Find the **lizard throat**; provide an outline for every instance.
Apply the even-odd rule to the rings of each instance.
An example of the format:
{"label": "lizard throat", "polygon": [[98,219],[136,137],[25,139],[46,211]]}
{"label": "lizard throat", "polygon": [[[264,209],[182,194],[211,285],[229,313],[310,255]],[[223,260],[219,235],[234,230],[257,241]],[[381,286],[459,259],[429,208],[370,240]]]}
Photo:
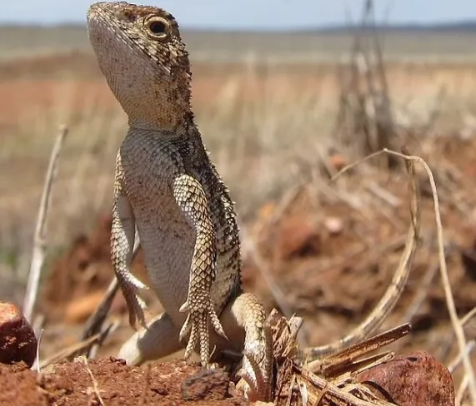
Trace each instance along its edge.
{"label": "lizard throat", "polygon": [[162,116],[159,112],[153,119],[145,118],[129,117],[129,127],[138,129],[156,131],[160,131],[161,134],[169,134],[171,138],[178,138],[183,136],[187,137],[190,133],[191,129],[195,128],[194,116],[191,110],[186,110],[178,111],[176,113]]}

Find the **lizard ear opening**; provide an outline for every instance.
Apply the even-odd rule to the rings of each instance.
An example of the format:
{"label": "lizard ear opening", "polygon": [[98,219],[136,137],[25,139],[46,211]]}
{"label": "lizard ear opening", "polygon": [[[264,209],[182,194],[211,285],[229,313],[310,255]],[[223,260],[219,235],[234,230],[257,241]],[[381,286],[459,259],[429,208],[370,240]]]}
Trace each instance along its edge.
{"label": "lizard ear opening", "polygon": [[149,35],[154,38],[163,38],[167,36],[169,29],[169,22],[161,17],[152,17],[145,22],[145,26]]}

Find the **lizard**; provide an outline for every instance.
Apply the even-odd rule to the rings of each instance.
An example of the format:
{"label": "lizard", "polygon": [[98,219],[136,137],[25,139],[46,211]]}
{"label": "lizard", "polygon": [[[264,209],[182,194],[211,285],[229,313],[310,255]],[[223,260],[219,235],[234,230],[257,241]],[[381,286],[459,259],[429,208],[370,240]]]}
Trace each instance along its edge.
{"label": "lizard", "polygon": [[[191,107],[191,70],[189,57],[176,20],[169,12],[157,7],[122,2],[99,2],[91,5],[87,14],[89,38],[99,66],[112,92],[128,117],[129,128],[117,154],[115,171],[113,217],[111,233],[111,256],[116,279],[124,295],[129,312],[129,322],[132,327],[143,326],[120,348],[119,357],[134,365],[153,359],[161,358],[185,348],[184,358],[188,360],[195,349],[199,353],[202,366],[208,367],[225,351],[243,352],[243,390],[249,399],[269,400],[272,395],[273,365],[272,340],[264,308],[254,295],[243,291],[241,285],[241,261],[239,231],[233,201],[204,144]],[[393,282],[377,306],[363,322],[342,339],[321,347],[301,349],[299,359],[315,358],[334,352],[367,336],[377,328],[398,299],[408,276],[408,268],[394,276]],[[166,311],[146,324],[143,310],[145,306],[138,291],[149,288],[129,271],[135,241],[138,237],[143,248],[146,268],[151,286]]]}
{"label": "lizard", "polygon": [[[239,232],[233,202],[204,145],[191,108],[191,74],[188,54],[181,39],[178,24],[173,16],[160,8],[135,5],[124,2],[99,2],[91,5],[87,14],[89,38],[99,66],[111,90],[127,115],[129,128],[118,152],[116,162],[111,238],[111,254],[114,271],[128,306],[130,324],[135,327],[137,323],[146,328],[137,345],[136,359],[127,351],[120,351],[120,357],[137,364],[151,358],[160,358],[182,348],[184,340],[188,338],[184,358],[188,359],[197,346],[202,366],[210,365],[210,347],[229,349],[239,351],[244,346],[243,377],[247,383],[243,389],[249,398],[268,400],[272,367],[271,339],[264,309],[255,296],[241,290],[241,266]],[[138,293],[145,285],[130,273],[129,267],[137,228],[151,286],[166,311],[147,326],[143,312],[144,304]]]}

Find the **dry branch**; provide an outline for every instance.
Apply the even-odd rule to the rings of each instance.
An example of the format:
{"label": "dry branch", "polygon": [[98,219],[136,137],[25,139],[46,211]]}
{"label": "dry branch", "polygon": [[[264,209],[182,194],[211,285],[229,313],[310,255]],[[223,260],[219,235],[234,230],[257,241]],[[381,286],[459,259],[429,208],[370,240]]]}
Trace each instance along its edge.
{"label": "dry branch", "polygon": [[377,355],[367,356],[370,352],[385,346],[407,334],[410,330],[409,324],[403,325],[363,341],[336,354],[323,360],[322,366],[315,375],[310,369],[310,365],[299,366],[296,359],[298,351],[296,339],[302,320],[293,316],[288,320],[279,315],[277,311],[273,310],[268,317],[268,321],[272,327],[274,346],[274,355],[278,369],[275,403],[279,406],[315,405],[350,406],[372,406],[395,405],[377,398],[365,385],[358,382],[355,378],[358,374],[368,369],[388,361],[394,357],[394,353],[388,351]]}
{"label": "dry branch", "polygon": [[[360,28],[356,32],[351,53],[351,59],[347,67],[343,67],[340,73],[339,83],[343,84],[340,97],[340,104],[334,132],[344,147],[350,148],[353,155],[359,157],[386,148],[395,148],[396,133],[383,58],[383,54],[376,26],[374,14],[374,1],[366,0],[364,4]],[[387,160],[387,166],[392,167],[395,161],[395,157],[388,155]]]}
{"label": "dry branch", "polygon": [[94,335],[85,340],[74,344],[62,350],[48,358],[44,360],[39,363],[39,368],[42,369],[51,364],[53,364],[65,359],[71,360],[75,357],[80,356],[86,352],[94,345],[103,341],[119,327],[119,321],[114,321],[105,327],[101,332]]}
{"label": "dry branch", "polygon": [[52,150],[50,159],[47,171],[38,214],[34,237],[34,244],[30,270],[29,275],[27,288],[23,305],[23,312],[27,320],[31,323],[33,311],[38,293],[41,271],[45,259],[46,241],[45,228],[47,217],[51,193],[54,182],[59,155],[65,138],[68,132],[68,128],[64,125],[60,127],[59,132]]}

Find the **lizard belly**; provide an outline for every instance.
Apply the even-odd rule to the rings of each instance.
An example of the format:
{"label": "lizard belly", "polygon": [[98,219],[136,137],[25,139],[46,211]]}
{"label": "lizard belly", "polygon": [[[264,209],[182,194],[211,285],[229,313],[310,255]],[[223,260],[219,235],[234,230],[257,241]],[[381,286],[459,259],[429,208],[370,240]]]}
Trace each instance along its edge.
{"label": "lizard belly", "polygon": [[148,206],[146,214],[139,209],[136,213],[136,224],[144,252],[145,264],[151,286],[165,310],[169,314],[176,324],[180,325],[185,321],[186,313],[180,313],[179,308],[187,300],[191,264],[195,242],[195,232],[186,221],[178,207],[174,207],[170,202],[162,201],[162,205]]}

